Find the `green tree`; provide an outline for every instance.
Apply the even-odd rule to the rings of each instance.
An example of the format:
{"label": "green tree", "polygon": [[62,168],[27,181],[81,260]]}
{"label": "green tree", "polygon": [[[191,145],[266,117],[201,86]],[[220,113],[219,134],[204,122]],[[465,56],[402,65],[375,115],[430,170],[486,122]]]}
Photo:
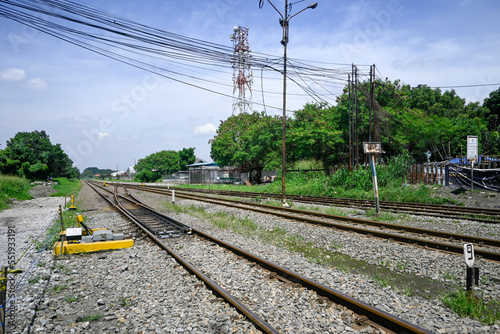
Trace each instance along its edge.
{"label": "green tree", "polygon": [[490,96],[484,100],[483,106],[487,108],[490,112],[488,120],[488,126],[489,130],[500,132],[500,88],[492,92],[488,95]]}
{"label": "green tree", "polygon": [[326,108],[326,106],[314,104],[306,104],[303,109],[295,112],[294,118],[289,121],[290,125],[290,129],[287,135],[287,147],[290,162],[296,162],[302,160],[314,159],[322,161],[324,166],[330,166],[341,160],[344,139],[342,135],[343,130],[341,126],[343,122],[343,115],[337,112],[337,108],[334,107]]}
{"label": "green tree", "polygon": [[279,168],[281,164],[281,118],[270,116],[263,113],[253,112],[255,113],[243,113],[231,116],[226,120],[221,122],[214,139],[211,140],[211,156],[217,164],[224,166],[234,166],[249,171],[256,170],[256,176],[252,181],[260,182],[260,178],[261,172],[264,168],[271,169]]}
{"label": "green tree", "polygon": [[178,152],[173,150],[164,150],[151,154],[143,159],[139,159],[138,163],[133,167],[136,171],[135,179],[141,182],[154,182],[160,179],[164,175],[169,175],[181,170],[185,170],[187,165],[195,162],[194,148],[185,148]]}
{"label": "green tree", "polygon": [[183,148],[182,150],[178,152],[179,156],[179,164],[180,170],[184,170],[183,171],[187,170],[187,165],[189,165],[195,163],[196,159],[195,155],[194,154],[194,148]]}
{"label": "green tree", "polygon": [[32,179],[45,179],[49,176],[58,177],[63,176],[71,178],[79,177],[79,172],[77,168],[72,165],[73,163],[64,151],[61,149],[60,144],[53,145],[50,141],[49,136],[43,131],[23,132],[18,132],[14,137],[7,141],[7,146],[4,150],[0,151],[0,172],[6,174],[17,175]]}

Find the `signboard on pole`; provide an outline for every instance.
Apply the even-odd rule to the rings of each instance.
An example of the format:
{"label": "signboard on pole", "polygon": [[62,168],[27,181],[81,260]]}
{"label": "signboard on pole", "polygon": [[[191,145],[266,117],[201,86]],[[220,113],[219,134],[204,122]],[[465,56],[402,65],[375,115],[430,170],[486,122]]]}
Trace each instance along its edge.
{"label": "signboard on pole", "polygon": [[473,267],[474,261],[474,251],[473,244],[469,243],[470,244],[464,244],[464,255],[465,261],[468,267]]}
{"label": "signboard on pole", "polygon": [[476,136],[467,136],[467,159],[471,161],[477,161],[478,151],[478,137]]}
{"label": "signboard on pole", "polygon": [[363,147],[365,155],[366,154],[373,154],[382,153],[381,146],[380,142],[363,142]]}

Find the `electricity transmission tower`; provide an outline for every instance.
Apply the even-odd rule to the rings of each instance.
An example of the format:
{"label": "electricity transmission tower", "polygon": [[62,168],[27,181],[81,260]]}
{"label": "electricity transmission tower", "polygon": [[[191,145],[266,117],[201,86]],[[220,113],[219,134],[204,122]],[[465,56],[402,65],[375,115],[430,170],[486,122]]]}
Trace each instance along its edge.
{"label": "electricity transmission tower", "polygon": [[[250,52],[248,37],[248,32],[249,28],[238,26],[234,26],[234,33],[230,35],[230,38],[233,43],[233,57],[232,61],[233,73],[233,97],[238,90],[238,96],[234,98],[232,115],[237,111],[240,113],[252,112],[251,98],[253,78],[250,61]],[[250,93],[250,96],[247,100],[246,95],[247,88]]]}

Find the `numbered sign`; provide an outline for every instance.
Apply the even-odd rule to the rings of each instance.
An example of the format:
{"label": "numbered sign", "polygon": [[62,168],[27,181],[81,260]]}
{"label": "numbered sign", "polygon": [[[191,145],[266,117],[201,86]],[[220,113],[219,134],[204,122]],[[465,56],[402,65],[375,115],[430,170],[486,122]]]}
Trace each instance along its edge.
{"label": "numbered sign", "polygon": [[473,244],[464,244],[464,253],[465,261],[468,267],[473,267],[474,261],[474,251]]}

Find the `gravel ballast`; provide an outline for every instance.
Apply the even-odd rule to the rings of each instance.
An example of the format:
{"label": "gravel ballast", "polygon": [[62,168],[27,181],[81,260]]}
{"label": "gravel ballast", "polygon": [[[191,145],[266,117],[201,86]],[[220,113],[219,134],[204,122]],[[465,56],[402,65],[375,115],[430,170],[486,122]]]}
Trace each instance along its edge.
{"label": "gravel ballast", "polygon": [[[37,314],[30,329],[36,333],[120,333],[259,333],[255,326],[244,318],[233,308],[215,296],[195,277],[182,268],[163,250],[140,237],[133,248],[92,254],[65,256],[61,259],[54,258],[51,251],[42,252],[40,261],[44,266],[38,266],[32,276],[40,279],[28,282],[16,301],[17,328],[13,332],[26,332],[38,304]],[[423,297],[417,295],[409,296],[389,286],[383,287],[370,277],[312,263],[300,254],[290,252],[275,245],[264,243],[255,238],[247,238],[185,214],[170,213],[173,217],[259,256],[283,266],[436,333],[500,333],[498,325],[487,326],[469,318],[461,318],[444,305],[438,296]],[[252,275],[247,275],[249,283],[239,284],[232,272],[252,272],[265,278],[266,272],[236,261],[235,256],[230,253],[221,253],[198,238],[190,237],[170,241],[172,248],[193,263],[207,268],[212,278],[225,288],[235,291],[239,299],[252,305],[264,301],[269,307],[254,310],[285,333],[336,333],[355,332],[353,315],[333,305],[319,303],[316,296],[304,288],[294,287],[287,292],[283,283],[271,279],[268,288],[250,290]],[[237,217],[250,219],[262,229],[269,230],[279,227],[291,234],[301,234],[318,247],[331,248],[357,259],[378,265],[382,263],[396,271],[399,263],[407,263],[402,271],[443,282],[454,276],[462,278],[465,269],[462,258],[452,255],[290,221],[238,209],[230,209],[211,204],[177,199],[177,204],[202,206],[207,213],[226,212]],[[89,227],[105,227],[118,231],[129,225],[88,187],[84,185],[77,199],[77,208],[94,211],[83,212]],[[486,278],[479,288],[490,298],[500,300],[498,280],[500,266],[480,259],[477,263]],[[161,208],[169,198],[165,196],[134,192],[132,193],[149,205]],[[62,202],[51,203],[54,213],[35,223],[40,232],[56,218],[58,205]],[[466,235],[470,222],[458,223],[442,222],[462,229]],[[280,297],[287,293],[296,294],[288,306]],[[0,218],[13,215],[15,208],[0,213]],[[212,261],[201,260],[201,254],[209,254]],[[411,224],[425,224],[419,216]],[[363,328],[362,332],[377,332],[372,328]],[[305,313],[297,320],[296,313]],[[440,224],[433,219],[428,224]],[[21,268],[29,263],[19,262]],[[19,233],[18,243],[23,242]]]}

